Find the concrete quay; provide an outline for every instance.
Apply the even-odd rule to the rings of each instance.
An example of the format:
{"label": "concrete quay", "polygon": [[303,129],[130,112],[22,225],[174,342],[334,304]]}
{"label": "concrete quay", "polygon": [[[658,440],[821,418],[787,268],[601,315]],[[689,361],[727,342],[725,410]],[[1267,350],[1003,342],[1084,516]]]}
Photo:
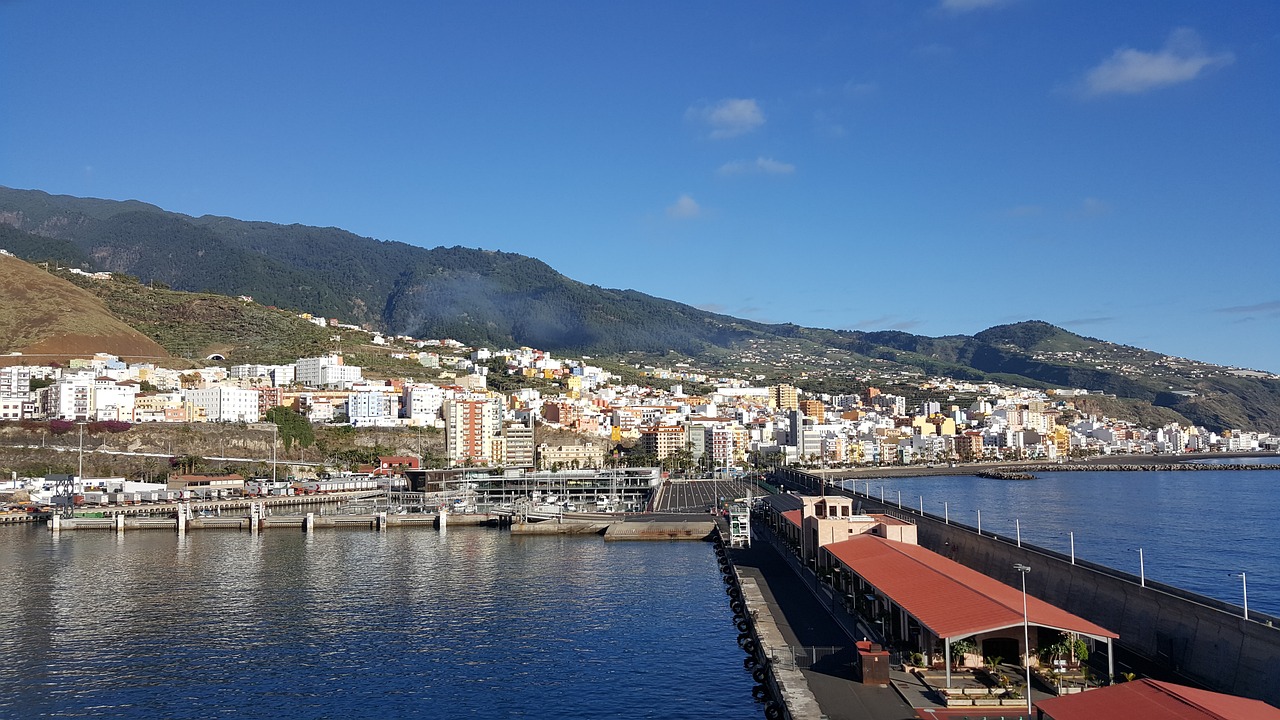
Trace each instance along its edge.
{"label": "concrete quay", "polygon": [[[294,529],[308,531],[316,529],[347,528],[376,530],[394,527],[437,527],[438,515],[431,514],[323,515],[309,513],[304,515],[275,515],[255,518],[251,517],[195,517],[184,521],[178,518],[158,518],[118,515],[107,517],[50,518],[49,529],[56,532],[92,530],[118,531],[163,530],[173,532],[217,529],[247,530]],[[459,514],[448,516],[447,524],[462,526],[496,524],[496,518],[485,514]]]}
{"label": "concrete quay", "polygon": [[739,631],[739,643],[748,654],[744,664],[759,684],[752,693],[764,706],[765,717],[804,720],[914,720],[931,717],[940,707],[918,680],[905,672],[890,670],[890,684],[864,684],[856,679],[854,641],[864,639],[878,639],[874,632],[822,593],[816,578],[805,578],[803,569],[772,544],[766,531],[754,535],[750,548],[726,548],[717,540],[717,552]]}

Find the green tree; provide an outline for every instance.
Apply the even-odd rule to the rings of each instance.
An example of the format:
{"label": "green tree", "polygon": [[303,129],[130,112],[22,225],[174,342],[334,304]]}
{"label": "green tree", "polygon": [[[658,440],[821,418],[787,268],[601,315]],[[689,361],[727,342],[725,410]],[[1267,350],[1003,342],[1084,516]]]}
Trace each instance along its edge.
{"label": "green tree", "polygon": [[279,437],[283,442],[286,450],[290,450],[295,440],[303,448],[310,447],[315,441],[314,431],[310,422],[301,414],[287,407],[277,406],[267,411],[265,419],[277,425]]}

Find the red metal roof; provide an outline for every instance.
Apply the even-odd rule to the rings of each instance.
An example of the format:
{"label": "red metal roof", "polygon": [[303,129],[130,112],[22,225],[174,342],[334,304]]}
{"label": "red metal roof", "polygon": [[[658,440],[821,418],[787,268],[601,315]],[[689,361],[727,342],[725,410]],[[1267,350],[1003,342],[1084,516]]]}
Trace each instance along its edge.
{"label": "red metal roof", "polygon": [[800,528],[802,521],[802,510],[783,511],[781,514],[783,518],[793,524],[795,527]]}
{"label": "red metal roof", "polygon": [[1263,702],[1154,680],[1142,679],[1082,693],[1043,700],[1035,704],[1052,720],[1130,720],[1134,718],[1159,718],[1173,720],[1280,720],[1280,710]]}
{"label": "red metal roof", "polygon": [[[1023,621],[1023,601],[1021,591],[919,546],[892,541],[872,535],[860,535],[824,548],[859,576],[882,592],[941,638],[960,638],[981,632],[1021,625]],[[1031,624],[1103,638],[1117,638],[1117,634],[1034,597],[1027,595],[1027,615]]]}

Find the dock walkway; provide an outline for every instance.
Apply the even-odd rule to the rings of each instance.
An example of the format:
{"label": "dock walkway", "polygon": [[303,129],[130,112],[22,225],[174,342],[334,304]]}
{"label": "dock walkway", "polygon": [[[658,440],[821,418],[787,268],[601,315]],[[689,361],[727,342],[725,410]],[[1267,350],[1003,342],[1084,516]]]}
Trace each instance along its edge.
{"label": "dock walkway", "polygon": [[[850,646],[865,636],[851,637],[849,628],[837,621],[830,611],[804,584],[782,555],[768,541],[753,541],[751,548],[729,550],[730,556],[741,576],[754,580],[784,640],[792,646]],[[837,676],[832,671],[808,669],[802,671],[823,715],[830,720],[914,720],[922,717],[892,688],[866,685],[854,680],[847,667]]]}

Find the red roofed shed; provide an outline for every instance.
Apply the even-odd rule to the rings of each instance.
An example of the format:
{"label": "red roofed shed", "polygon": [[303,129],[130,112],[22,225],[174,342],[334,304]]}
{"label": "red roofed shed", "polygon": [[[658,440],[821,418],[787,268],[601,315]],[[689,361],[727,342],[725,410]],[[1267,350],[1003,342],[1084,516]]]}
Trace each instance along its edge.
{"label": "red roofed shed", "polygon": [[1159,718],[1163,720],[1280,720],[1280,710],[1264,702],[1153,680],[1143,679],[1102,688],[1091,692],[1046,699],[1036,703],[1040,718],[1055,720],[1131,720],[1137,718]]}
{"label": "red roofed shed", "polygon": [[[907,629],[914,621],[922,634],[927,633],[945,641],[946,662],[949,670],[951,641],[1023,626],[1023,593],[1017,589],[919,546],[896,542],[872,535],[858,535],[848,540],[827,545],[823,549],[841,566],[895,609],[890,615],[899,619],[897,632],[902,638],[910,635]],[[1113,632],[1032,596],[1026,596],[1027,620],[1030,627],[1043,628],[1082,635],[1107,642],[1119,636]],[[1020,647],[1017,654],[1024,655],[1027,648]],[[923,638],[920,645],[928,647]]]}

